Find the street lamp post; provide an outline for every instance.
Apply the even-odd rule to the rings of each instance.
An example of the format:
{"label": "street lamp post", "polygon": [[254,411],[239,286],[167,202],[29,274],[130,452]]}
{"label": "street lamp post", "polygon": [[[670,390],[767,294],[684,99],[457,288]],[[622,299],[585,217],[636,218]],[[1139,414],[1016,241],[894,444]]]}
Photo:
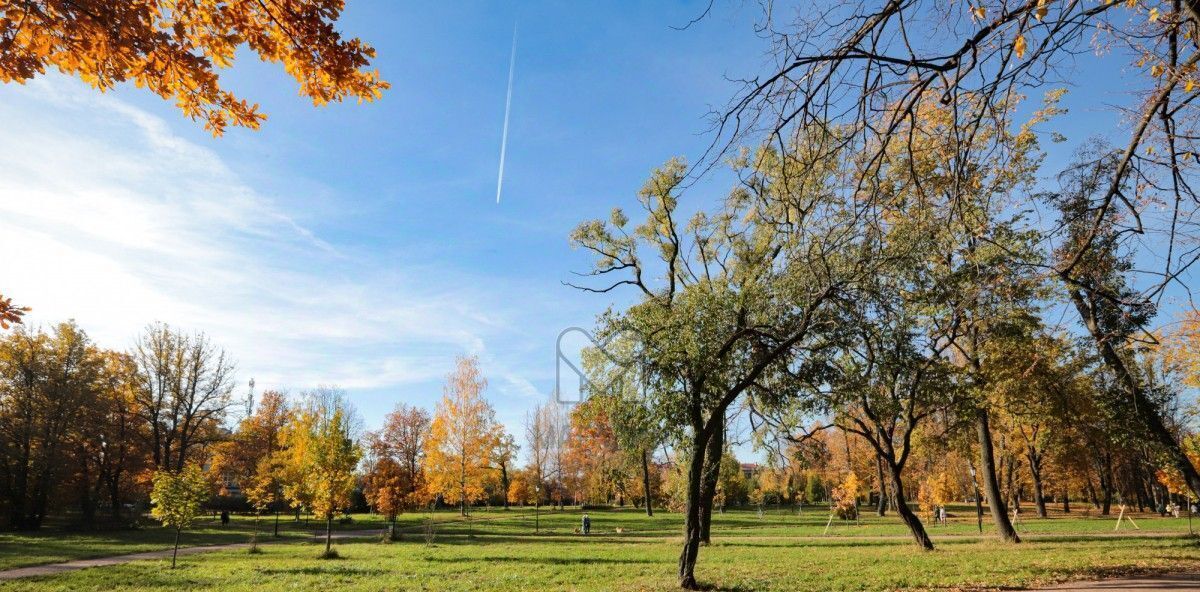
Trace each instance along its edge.
{"label": "street lamp post", "polygon": [[975,502],[977,515],[977,523],[979,532],[983,533],[982,521],[983,515],[981,498],[981,494],[976,476],[976,471],[972,463],[968,468],[973,482]]}

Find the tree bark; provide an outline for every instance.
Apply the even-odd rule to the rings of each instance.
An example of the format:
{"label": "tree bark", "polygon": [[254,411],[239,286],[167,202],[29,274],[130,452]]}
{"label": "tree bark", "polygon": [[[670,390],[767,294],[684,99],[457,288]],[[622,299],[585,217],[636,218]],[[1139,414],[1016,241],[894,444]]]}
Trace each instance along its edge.
{"label": "tree bark", "polygon": [[701,541],[700,482],[702,478],[707,440],[703,434],[696,434],[693,438],[691,459],[688,468],[685,518],[684,543],[679,562],[679,577],[680,587],[687,590],[695,590],[699,589],[694,576],[694,570]]}
{"label": "tree bark", "polygon": [[502,496],[503,497],[504,509],[508,510],[510,506],[507,493],[509,488],[509,481],[506,464],[500,464],[501,474]]}
{"label": "tree bark", "polygon": [[897,512],[910,531],[915,543],[924,550],[933,550],[934,546],[918,516],[912,511],[908,504],[901,477],[901,469],[892,462],[888,462],[892,483],[892,491],[896,501]]}
{"label": "tree bark", "polygon": [[119,521],[121,516],[120,513],[121,507],[120,503],[119,482],[118,478],[114,477],[108,481],[108,483],[110,502],[111,506],[110,510],[112,520],[115,522]]}
{"label": "tree bark", "polygon": [[702,544],[709,544],[711,540],[711,523],[713,507],[718,484],[724,441],[724,428],[723,423],[716,426],[706,445],[705,461],[702,475],[700,507],[700,534]]}
{"label": "tree bark", "polygon": [[649,457],[648,450],[642,449],[642,464],[644,500],[647,517],[653,517],[653,512],[651,496],[651,485],[649,467]]}
{"label": "tree bark", "polygon": [[175,569],[176,566],[177,554],[179,546],[181,528],[177,527],[174,539],[174,544],[173,551],[171,568]]}
{"label": "tree bark", "polygon": [[1047,518],[1047,512],[1043,489],[1042,476],[1041,456],[1033,446],[1028,446],[1027,458],[1033,485],[1034,500],[1038,517],[1043,518]]}
{"label": "tree bark", "polygon": [[1005,542],[1016,543],[1021,542],[1008,516],[1006,507],[1002,497],[996,475],[996,470],[988,414],[987,410],[981,407],[976,412],[976,424],[980,446],[980,472],[983,476],[983,483],[990,510],[998,531]]}
{"label": "tree bark", "polygon": [[325,553],[327,557],[331,549],[331,545],[332,525],[332,511],[327,515],[326,524],[327,528],[326,533],[326,541]]}
{"label": "tree bark", "polygon": [[885,480],[883,460],[877,456],[877,474],[879,486],[879,498],[877,504],[877,515],[881,517],[885,517],[888,503],[888,491]]}

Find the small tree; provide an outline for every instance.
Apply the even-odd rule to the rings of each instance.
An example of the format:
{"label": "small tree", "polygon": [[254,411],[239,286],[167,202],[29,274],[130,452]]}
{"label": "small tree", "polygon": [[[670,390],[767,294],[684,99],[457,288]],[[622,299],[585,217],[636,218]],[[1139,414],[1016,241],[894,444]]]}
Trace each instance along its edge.
{"label": "small tree", "polygon": [[314,514],[326,520],[326,545],[323,557],[332,557],[332,520],[335,512],[348,506],[355,484],[354,471],[361,457],[361,451],[354,438],[355,428],[354,411],[343,392],[335,388],[321,388],[308,394],[308,402],[299,412],[295,413],[281,435],[285,445],[282,465],[283,495],[295,505],[308,505]]}
{"label": "small tree", "polygon": [[834,512],[842,519],[857,519],[857,503],[861,488],[858,478],[853,472],[848,472],[842,483],[835,487],[831,494]]}
{"label": "small tree", "polygon": [[200,512],[201,503],[209,496],[209,483],[198,466],[189,463],[181,470],[177,472],[162,470],[155,472],[153,479],[153,489],[151,495],[152,508],[151,515],[164,525],[175,529],[174,547],[172,557],[172,569],[176,568],[176,561],[181,531],[191,525]]}
{"label": "small tree", "polygon": [[950,488],[949,476],[944,472],[935,476],[931,476],[922,481],[919,486],[918,495],[919,509],[931,520],[935,519],[935,513],[938,508],[945,505],[949,498]]}
{"label": "small tree", "polygon": [[[281,485],[276,465],[271,457],[267,457],[260,460],[257,468],[244,491],[247,500],[256,512],[254,534],[252,541],[252,549],[257,549],[260,516],[281,499]],[[275,536],[278,536],[278,514],[276,514],[275,527]]]}
{"label": "small tree", "polygon": [[[364,477],[364,493],[368,503],[373,510],[387,517],[389,524],[389,538],[395,538],[395,527],[397,515],[403,507],[404,502],[408,499],[408,484],[405,479],[400,465],[387,456],[373,458]],[[372,443],[373,449],[376,443]]]}
{"label": "small tree", "polygon": [[339,404],[326,420],[318,422],[311,450],[310,471],[308,476],[313,494],[313,512],[325,518],[327,527],[325,557],[331,556],[331,536],[333,515],[339,510],[348,506],[355,485],[354,470],[361,456],[360,450],[350,434],[349,411],[343,404]]}

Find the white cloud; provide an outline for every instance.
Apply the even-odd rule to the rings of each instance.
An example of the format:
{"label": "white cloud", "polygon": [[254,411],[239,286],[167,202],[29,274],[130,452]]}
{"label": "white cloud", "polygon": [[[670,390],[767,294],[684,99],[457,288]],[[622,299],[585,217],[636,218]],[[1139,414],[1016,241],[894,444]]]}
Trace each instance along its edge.
{"label": "white cloud", "polygon": [[[398,269],[380,263],[381,257],[324,241],[290,212],[242,181],[212,150],[174,134],[165,120],[59,77],[22,87],[0,113],[0,254],[0,291],[35,309],[29,321],[43,324],[74,317],[103,346],[125,349],[146,323],[160,319],[184,328],[204,331],[236,357],[244,377],[255,376],[259,387],[304,388],[321,383],[366,390],[435,382],[446,373],[455,353],[478,353],[498,378],[492,387],[524,405],[539,394],[521,361],[487,346],[525,330],[524,310],[537,309],[535,294],[522,294],[517,282],[479,290],[480,277],[430,269]],[[553,373],[547,344],[546,366],[535,372],[540,380]]]}

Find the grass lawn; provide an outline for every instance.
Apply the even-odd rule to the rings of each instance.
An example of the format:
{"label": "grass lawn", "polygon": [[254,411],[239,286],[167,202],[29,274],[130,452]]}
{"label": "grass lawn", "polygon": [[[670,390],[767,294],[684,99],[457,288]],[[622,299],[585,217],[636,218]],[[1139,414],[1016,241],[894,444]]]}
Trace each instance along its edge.
{"label": "grass lawn", "polygon": [[[541,534],[533,535],[534,517],[530,510],[477,512],[469,521],[460,521],[452,512],[438,513],[433,545],[428,545],[420,525],[425,515],[404,515],[400,526],[408,529],[400,542],[386,544],[368,540],[337,542],[342,559],[317,560],[320,544],[305,541],[311,529],[294,528],[286,541],[266,546],[260,555],[231,550],[184,557],[175,571],[166,569],[170,561],[152,560],[0,584],[1,590],[143,590],[218,589],[224,591],[320,589],[357,590],[673,590],[681,516],[663,513],[650,519],[634,510],[592,512],[593,536],[574,535],[580,511],[542,512],[539,519]],[[1116,517],[1080,517],[1024,518],[1022,527],[1028,541],[1018,546],[1002,545],[985,526],[985,537],[978,536],[973,514],[953,507],[951,525],[931,528],[938,550],[921,553],[908,542],[906,531],[894,516],[864,518],[861,525],[837,524],[823,537],[827,516],[816,510],[798,515],[774,510],[759,518],[755,512],[740,511],[714,515],[714,544],[702,549],[696,575],[704,583],[726,590],[816,590],[966,589],[1027,587],[1065,580],[1143,572],[1200,568],[1200,545],[1187,534],[1187,520],[1136,515],[1141,531],[1112,532]],[[66,550],[79,543],[93,552],[105,547],[93,539],[12,536],[0,540],[0,549],[29,544],[15,538],[41,538],[40,544]],[[139,531],[127,544],[152,549],[163,531]],[[212,533],[207,528],[192,539],[214,542],[221,536],[245,538],[244,531]],[[357,527],[382,527],[382,520],[355,517]]]}

